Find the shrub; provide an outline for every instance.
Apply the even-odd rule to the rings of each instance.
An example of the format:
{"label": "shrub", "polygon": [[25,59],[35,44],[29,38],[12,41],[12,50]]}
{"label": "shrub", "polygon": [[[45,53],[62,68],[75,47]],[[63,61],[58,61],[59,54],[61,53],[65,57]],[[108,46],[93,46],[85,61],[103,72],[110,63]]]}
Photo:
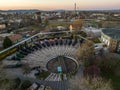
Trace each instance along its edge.
{"label": "shrub", "polygon": [[84,72],[85,76],[90,76],[92,78],[100,76],[100,68],[95,65],[92,65],[90,66],[85,69],[85,74]]}
{"label": "shrub", "polygon": [[28,87],[32,84],[31,83],[29,80],[25,80],[22,84],[20,88],[20,90],[27,90],[27,88],[30,88]]}

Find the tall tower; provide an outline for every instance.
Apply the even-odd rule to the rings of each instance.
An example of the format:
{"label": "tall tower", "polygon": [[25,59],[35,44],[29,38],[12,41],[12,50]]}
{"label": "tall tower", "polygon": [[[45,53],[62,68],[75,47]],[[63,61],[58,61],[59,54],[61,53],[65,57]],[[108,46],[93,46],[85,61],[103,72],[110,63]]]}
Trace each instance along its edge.
{"label": "tall tower", "polygon": [[76,14],[76,2],[74,5],[74,11]]}

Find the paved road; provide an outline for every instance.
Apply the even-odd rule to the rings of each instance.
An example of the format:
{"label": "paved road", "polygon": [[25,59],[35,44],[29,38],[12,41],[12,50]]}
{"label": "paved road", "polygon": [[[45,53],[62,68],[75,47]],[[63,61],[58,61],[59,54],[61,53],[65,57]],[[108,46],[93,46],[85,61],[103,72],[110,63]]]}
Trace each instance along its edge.
{"label": "paved road", "polygon": [[81,76],[82,77],[83,76],[83,72],[85,68],[83,68],[85,67],[81,65],[78,70],[76,74],[76,76]]}

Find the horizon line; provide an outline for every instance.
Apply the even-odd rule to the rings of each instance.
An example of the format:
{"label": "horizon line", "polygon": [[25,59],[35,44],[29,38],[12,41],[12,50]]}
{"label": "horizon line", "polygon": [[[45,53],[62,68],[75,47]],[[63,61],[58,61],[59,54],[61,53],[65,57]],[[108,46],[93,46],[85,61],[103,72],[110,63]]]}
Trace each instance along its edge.
{"label": "horizon line", "polygon": [[[2,11],[17,10],[38,10],[45,11],[49,11],[62,10],[66,10],[75,11],[72,9],[49,9],[51,10],[47,9],[49,10],[39,9],[0,9]],[[80,11],[83,10],[81,11],[86,10],[84,11],[89,10],[120,10],[120,8],[117,9],[115,8],[111,9],[80,9],[76,11]]]}

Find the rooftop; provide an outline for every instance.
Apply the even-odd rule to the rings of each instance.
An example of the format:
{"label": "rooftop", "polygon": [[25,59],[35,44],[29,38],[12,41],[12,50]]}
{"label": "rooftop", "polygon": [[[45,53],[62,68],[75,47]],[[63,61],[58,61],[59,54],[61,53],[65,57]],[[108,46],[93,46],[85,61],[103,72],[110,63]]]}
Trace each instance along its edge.
{"label": "rooftop", "polygon": [[116,40],[120,40],[120,27],[119,29],[117,28],[111,28],[113,29],[109,28],[105,28],[107,29],[103,29],[102,32],[107,35]]}
{"label": "rooftop", "polygon": [[8,37],[13,41],[15,41],[21,39],[23,37],[19,34],[15,34]]}

